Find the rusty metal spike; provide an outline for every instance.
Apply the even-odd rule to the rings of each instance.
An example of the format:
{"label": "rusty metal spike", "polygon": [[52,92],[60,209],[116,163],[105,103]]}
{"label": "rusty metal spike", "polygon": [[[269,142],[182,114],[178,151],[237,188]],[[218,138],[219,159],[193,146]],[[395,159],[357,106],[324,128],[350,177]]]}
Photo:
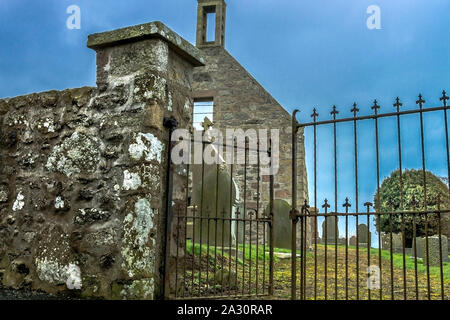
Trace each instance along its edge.
{"label": "rusty metal spike", "polygon": [[366,208],[369,209],[371,207],[373,207],[373,204],[371,202],[368,202],[364,203],[364,206],[368,207]]}
{"label": "rusty metal spike", "polygon": [[333,108],[331,112],[329,113],[334,116],[335,119],[336,117],[336,116],[339,112],[338,113],[337,109],[335,105],[333,105]]}
{"label": "rusty metal spike", "polygon": [[324,205],[323,203],[322,208],[330,208],[330,204],[329,206],[328,201],[326,198],[324,201]]}
{"label": "rusty metal spike", "polygon": [[353,109],[351,109],[351,111],[354,115],[355,118],[357,113],[358,112],[360,111],[357,107],[356,101],[353,105]]}
{"label": "rusty metal spike", "polygon": [[400,102],[400,100],[398,96],[396,99],[396,103],[392,105],[397,108],[398,111],[400,107],[404,105]]}
{"label": "rusty metal spike", "polygon": [[444,90],[443,89],[442,96],[440,99],[441,102],[442,100],[445,107],[447,106],[447,100],[449,100],[449,98],[446,94],[446,91]]}
{"label": "rusty metal spike", "polygon": [[378,111],[378,109],[382,108],[378,105],[378,103],[376,99],[374,101],[374,105],[371,107],[372,111],[373,109],[376,115]]}
{"label": "rusty metal spike", "polygon": [[347,208],[351,207],[351,204],[349,202],[348,196],[345,200],[345,204],[344,202],[343,207]]}
{"label": "rusty metal spike", "polygon": [[422,99],[422,95],[420,93],[418,97],[420,99],[416,101],[416,105],[417,103],[420,107],[421,110],[423,105],[426,101]]}
{"label": "rusty metal spike", "polygon": [[313,109],[313,114],[311,116],[314,120],[315,123],[316,119],[319,115],[317,112],[316,108]]}

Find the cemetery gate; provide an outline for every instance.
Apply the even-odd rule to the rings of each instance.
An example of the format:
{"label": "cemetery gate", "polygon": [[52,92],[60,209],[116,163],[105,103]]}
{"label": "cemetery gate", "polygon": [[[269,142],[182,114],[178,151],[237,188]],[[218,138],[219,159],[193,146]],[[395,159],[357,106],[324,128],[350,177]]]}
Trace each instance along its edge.
{"label": "cemetery gate", "polygon": [[[298,123],[296,119],[297,110],[293,114],[292,193],[292,283],[291,293],[292,299],[343,300],[371,300],[450,299],[450,288],[448,263],[449,191],[450,164],[447,113],[449,96],[443,91],[440,107],[424,108],[425,101],[420,94],[414,108],[404,109],[398,97],[395,102],[393,112],[379,113],[380,107],[375,99],[372,109],[374,114],[359,116],[356,103],[351,110],[352,117],[338,119],[336,106],[332,108],[330,120],[319,121],[319,116],[315,108],[310,122]],[[310,200],[297,204],[297,136],[305,132],[305,140],[311,139],[310,147],[312,168],[310,175]],[[380,189],[380,166],[387,152],[393,158],[396,182],[394,190],[387,194],[376,191]],[[404,189],[406,173],[406,148],[413,148],[420,166],[416,171],[421,187],[412,193]],[[441,159],[446,178],[439,180],[445,191],[431,194],[431,175],[427,168],[427,156],[435,158]],[[367,192],[362,195],[361,184],[367,183],[367,176],[362,177],[357,174],[368,167],[374,171],[373,177],[370,181],[373,191],[368,197]],[[428,128],[434,132],[433,140],[426,139],[426,117],[433,114],[438,116]],[[340,149],[339,126],[346,126],[347,135],[345,150]],[[318,178],[318,171],[331,169],[330,182],[324,185]],[[330,151],[330,163],[326,169],[317,153],[325,149]],[[351,179],[338,180],[349,174],[339,174],[338,169],[346,163],[350,165]],[[370,147],[373,161],[359,161]],[[441,150],[435,146],[427,148],[427,143],[440,140],[442,144]],[[351,188],[348,195],[343,194],[338,188]],[[314,226],[312,235],[307,234],[309,222]],[[384,121],[392,121],[384,129],[379,130]],[[412,136],[416,143],[416,147],[410,145]],[[319,239],[319,226],[322,222],[322,232]],[[319,135],[320,129],[330,130]],[[326,192],[329,199],[320,198]],[[414,125],[418,131],[414,137]],[[301,239],[299,248],[296,240]],[[308,236],[313,240],[307,243]],[[388,141],[390,145],[382,145]]]}
{"label": "cemetery gate", "polygon": [[[177,146],[184,144],[185,150],[181,151],[169,142],[169,160],[173,154],[190,156],[181,164],[174,164],[174,161],[167,161],[166,206],[167,216],[166,227],[164,285],[164,298],[169,299],[227,299],[256,298],[273,295],[274,258],[273,253],[273,226],[274,220],[273,209],[274,187],[273,176],[263,178],[260,174],[260,155],[265,152],[271,160],[270,146],[263,151],[258,142],[256,148],[250,145],[247,137],[243,146],[234,141],[232,146],[211,140],[204,131],[196,131],[196,135],[183,137]],[[217,156],[216,163],[208,163],[202,155],[207,153]],[[231,151],[231,160],[225,161],[224,156]],[[172,135],[175,125],[171,125],[170,136],[174,139]],[[237,162],[239,151],[243,161]],[[250,163],[251,154],[257,163]],[[217,151],[223,146],[224,153]],[[200,158],[196,153],[200,151]]]}

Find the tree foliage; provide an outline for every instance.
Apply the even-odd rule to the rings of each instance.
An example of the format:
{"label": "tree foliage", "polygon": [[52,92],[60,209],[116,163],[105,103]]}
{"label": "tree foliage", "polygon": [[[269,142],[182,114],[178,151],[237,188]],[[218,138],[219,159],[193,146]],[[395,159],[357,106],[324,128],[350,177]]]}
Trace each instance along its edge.
{"label": "tree foliage", "polygon": [[[442,180],[427,170],[425,175],[426,185],[426,206],[425,201],[424,174],[422,170],[404,170],[402,176],[403,211],[413,211],[438,210],[438,197],[440,198],[439,205],[441,210],[450,208],[449,193],[448,186],[442,182]],[[400,170],[395,170],[389,177],[385,179],[374,197],[375,208],[379,212],[391,212],[402,211],[400,192]],[[406,240],[409,242],[413,237],[413,221],[415,215],[416,225],[416,237],[425,236],[426,230],[425,215],[421,214],[404,214]],[[403,227],[402,218],[402,214],[394,214],[390,215],[382,215],[378,217],[377,224],[383,232],[390,232],[390,217],[392,220],[392,231],[395,233],[402,232]],[[438,215],[433,213],[428,215],[428,236],[438,234],[439,230],[439,222]],[[443,214],[441,221],[442,233],[448,234],[448,228],[450,219],[449,214]]]}

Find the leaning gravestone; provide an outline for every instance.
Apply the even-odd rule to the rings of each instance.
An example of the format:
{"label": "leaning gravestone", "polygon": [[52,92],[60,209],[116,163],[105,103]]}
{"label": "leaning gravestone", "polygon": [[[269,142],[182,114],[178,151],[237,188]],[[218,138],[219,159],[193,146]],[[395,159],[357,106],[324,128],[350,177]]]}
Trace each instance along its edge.
{"label": "leaning gravestone", "polygon": [[338,226],[336,229],[336,222],[338,222],[338,217],[334,216],[328,216],[326,219],[326,224],[323,220],[322,227],[322,243],[325,244],[325,234],[327,239],[326,243],[329,244],[335,244],[336,242],[336,236],[339,236],[339,230]]}
{"label": "leaning gravestone", "polygon": [[368,231],[368,229],[367,225],[363,224],[359,224],[357,228],[358,230],[358,242],[360,247],[366,247],[366,249],[371,242],[371,232]]}
{"label": "leaning gravestone", "polygon": [[[440,257],[439,236],[435,235],[428,238],[428,248],[429,266],[440,266]],[[441,237],[442,249],[442,262],[448,262],[448,244],[446,236],[442,235]],[[427,263],[426,240],[425,238],[421,238],[422,250],[422,256],[424,265],[428,264]]]}
{"label": "leaning gravestone", "polygon": [[352,246],[356,246],[356,236],[352,236],[349,241],[349,244]]}
{"label": "leaning gravestone", "polygon": [[[277,248],[292,249],[292,221],[290,218],[290,214],[291,206],[286,201],[282,200],[274,200],[273,210],[274,214],[274,247]],[[269,205],[266,210],[266,213],[270,211]]]}
{"label": "leaning gravestone", "polygon": [[[202,184],[202,172],[203,170],[201,165],[193,165],[192,171],[193,173],[193,187],[192,202],[196,209],[196,216],[203,219],[195,219],[194,229],[195,235],[194,242],[206,245],[216,245],[220,247],[232,247],[235,242],[235,230],[233,230],[234,223],[227,219],[234,218],[236,193],[236,187],[225,166],[220,165],[217,173],[217,165],[204,165],[204,179]],[[206,218],[216,218],[220,218],[216,220]]]}

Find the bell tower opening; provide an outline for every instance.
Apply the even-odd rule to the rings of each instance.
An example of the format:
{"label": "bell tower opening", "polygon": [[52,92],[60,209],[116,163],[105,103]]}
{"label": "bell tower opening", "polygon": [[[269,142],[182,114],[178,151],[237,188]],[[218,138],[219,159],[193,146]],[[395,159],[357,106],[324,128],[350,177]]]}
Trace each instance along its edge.
{"label": "bell tower opening", "polygon": [[196,46],[200,48],[218,46],[224,47],[225,43],[225,34],[226,12],[226,4],[224,0],[198,0],[197,34]]}

